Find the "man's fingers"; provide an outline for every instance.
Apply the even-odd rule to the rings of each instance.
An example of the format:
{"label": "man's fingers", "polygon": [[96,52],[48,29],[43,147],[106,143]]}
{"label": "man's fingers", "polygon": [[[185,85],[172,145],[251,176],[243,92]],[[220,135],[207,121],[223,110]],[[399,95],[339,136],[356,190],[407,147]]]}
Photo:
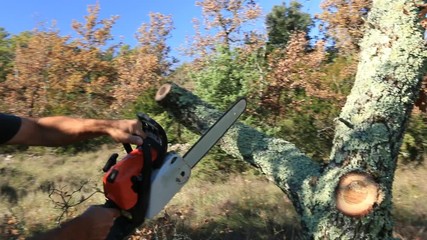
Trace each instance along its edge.
{"label": "man's fingers", "polygon": [[134,135],[141,136],[139,137],[145,138],[146,136],[145,132],[143,131],[141,130],[143,129],[137,129],[134,131]]}
{"label": "man's fingers", "polygon": [[137,121],[136,124],[134,124],[132,128],[131,133],[134,135],[141,136],[139,137],[145,138],[146,136],[145,132],[142,129],[142,125],[140,121]]}
{"label": "man's fingers", "polygon": [[143,141],[143,140],[146,136],[145,132],[142,130],[142,126],[140,122],[136,120],[116,120],[114,126],[110,128],[108,132],[111,137],[117,142],[133,144],[138,145],[142,145]]}
{"label": "man's fingers", "polygon": [[128,139],[130,144],[141,145],[143,144],[143,140],[142,137],[133,135],[129,135]]}
{"label": "man's fingers", "polygon": [[112,133],[111,136],[115,141],[122,143],[126,143],[138,145],[142,145],[143,141],[143,138],[134,134],[128,132],[120,131],[116,131]]}
{"label": "man's fingers", "polygon": [[120,212],[118,209],[108,209],[111,210],[112,217],[115,218],[119,217],[121,213]]}

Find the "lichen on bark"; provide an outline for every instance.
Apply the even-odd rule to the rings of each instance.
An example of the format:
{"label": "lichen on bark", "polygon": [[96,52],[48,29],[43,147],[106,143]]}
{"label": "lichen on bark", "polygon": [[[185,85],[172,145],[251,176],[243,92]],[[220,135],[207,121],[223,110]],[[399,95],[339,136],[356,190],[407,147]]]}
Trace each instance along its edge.
{"label": "lichen on bark", "polygon": [[[333,169],[339,169],[342,175],[352,171],[362,171],[372,176],[378,184],[384,199],[378,206],[374,206],[372,213],[361,219],[361,223],[357,223],[359,234],[351,234],[352,225],[342,224],[337,225],[337,221],[343,223],[353,219],[334,213],[329,214],[329,220],[317,224],[322,229],[334,228],[340,226],[339,230],[347,233],[339,239],[358,237],[366,239],[392,238],[391,205],[392,195],[391,191],[398,152],[401,144],[403,134],[424,73],[426,57],[422,30],[418,23],[417,15],[418,11],[414,1],[402,0],[375,0],[367,20],[368,24],[366,32],[361,44],[360,62],[358,66],[358,71],[353,88],[337,121],[334,144],[326,174]],[[331,235],[322,235],[330,239]]]}
{"label": "lichen on bark", "polygon": [[[304,181],[308,178],[319,175],[320,166],[302,153],[292,144],[279,138],[271,138],[264,134],[252,128],[240,123],[235,123],[222,138],[219,143],[223,150],[237,158],[248,162],[253,165],[258,167],[261,171],[287,194],[296,203],[300,202],[300,197],[299,193]],[[203,102],[198,97],[174,84],[170,84],[170,92],[159,101],[159,104],[165,107],[173,116],[177,120],[186,126],[200,134],[206,131],[222,114],[210,105]],[[178,99],[188,99],[185,101],[178,101]],[[191,102],[191,104],[186,103]]]}

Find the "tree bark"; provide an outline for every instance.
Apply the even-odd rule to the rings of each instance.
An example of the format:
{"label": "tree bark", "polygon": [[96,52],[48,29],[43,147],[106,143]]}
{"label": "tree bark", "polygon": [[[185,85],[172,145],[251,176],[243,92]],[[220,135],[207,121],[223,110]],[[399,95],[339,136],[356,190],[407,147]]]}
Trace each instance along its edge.
{"label": "tree bark", "polygon": [[[419,25],[418,14],[419,10],[413,0],[374,0],[367,22],[367,28],[361,46],[360,62],[354,85],[345,105],[336,121],[336,131],[330,160],[327,164],[321,165],[307,157],[292,144],[281,139],[269,137],[259,131],[240,123],[235,124],[222,139],[219,144],[224,151],[257,167],[289,197],[300,216],[302,228],[307,239],[391,239],[393,226],[391,213],[392,207],[392,186],[398,153],[409,116],[418,93],[426,64],[426,53],[423,38],[423,31]],[[156,99],[176,120],[195,132],[202,134],[222,114],[190,92],[171,83],[160,88]]]}
{"label": "tree bark", "polygon": [[[226,152],[235,157],[243,160],[253,165],[258,168],[271,180],[287,194],[294,204],[297,210],[304,208],[299,204],[303,202],[302,188],[306,179],[317,178],[320,174],[320,164],[313,161],[298,150],[293,144],[278,138],[271,138],[256,130],[241,123],[237,122],[228,131],[219,142],[220,147]],[[202,134],[223,114],[190,92],[174,84],[166,84],[159,89],[156,99],[160,105],[164,107],[172,116],[177,121],[196,133]]]}

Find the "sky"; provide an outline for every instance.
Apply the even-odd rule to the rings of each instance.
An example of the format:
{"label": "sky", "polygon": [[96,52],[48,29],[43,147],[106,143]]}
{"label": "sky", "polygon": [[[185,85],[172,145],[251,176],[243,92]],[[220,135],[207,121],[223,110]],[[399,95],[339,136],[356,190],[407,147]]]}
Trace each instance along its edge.
{"label": "sky", "polygon": [[[15,34],[34,29],[39,23],[43,22],[49,26],[54,19],[56,26],[60,31],[62,35],[72,35],[74,31],[72,30],[71,25],[72,21],[76,20],[80,22],[84,22],[84,16],[87,15],[87,6],[96,4],[98,2],[100,5],[100,19],[107,18],[117,14],[119,18],[113,28],[112,33],[116,41],[122,41],[127,44],[133,45],[136,41],[134,37],[141,24],[150,22],[148,16],[150,12],[158,12],[167,15],[171,15],[175,29],[171,33],[171,37],[168,41],[169,46],[171,46],[171,55],[179,58],[177,49],[185,44],[186,36],[193,36],[193,31],[192,18],[200,18],[202,8],[195,6],[195,0],[125,0],[121,1],[115,0],[15,0],[11,1],[2,1],[2,6],[0,9],[0,27],[4,27],[8,33]],[[302,10],[311,14],[320,13],[319,2],[322,0],[299,0],[304,6]],[[274,5],[281,5],[284,1],[288,6],[289,0],[257,0],[256,2],[261,5],[264,14],[269,13]],[[263,23],[259,22],[260,27],[263,27]]]}

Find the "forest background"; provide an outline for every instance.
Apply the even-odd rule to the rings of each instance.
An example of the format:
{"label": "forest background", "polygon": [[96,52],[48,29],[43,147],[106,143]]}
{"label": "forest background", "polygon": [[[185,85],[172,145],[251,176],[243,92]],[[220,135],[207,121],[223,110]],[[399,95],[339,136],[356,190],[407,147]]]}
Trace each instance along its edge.
{"label": "forest background", "polygon": [[[0,111],[31,117],[58,115],[95,118],[134,118],[137,112],[145,112],[165,126],[172,147],[182,152],[198,138],[174,121],[154,102],[154,93],[164,82],[174,82],[190,90],[219,109],[224,109],[242,95],[250,103],[242,121],[270,135],[288,140],[312,158],[321,162],[327,160],[332,144],[334,124],[350,90],[357,70],[359,48],[358,43],[363,36],[364,20],[371,6],[370,0],[324,0],[321,4],[322,13],[314,16],[302,11],[302,5],[295,1],[275,6],[265,17],[256,1],[203,0],[194,2],[202,11],[202,19],[193,19],[195,35],[189,37],[187,47],[181,51],[192,60],[181,64],[171,53],[171,48],[166,44],[174,27],[172,16],[151,12],[149,22],[142,24],[137,32],[135,47],[121,43],[110,33],[118,18],[114,16],[103,19],[99,17],[102,6],[98,4],[89,6],[83,22],[74,21],[72,27],[76,32],[71,36],[62,36],[55,26],[42,25],[33,30],[11,35],[6,29],[0,28]],[[191,183],[166,209],[159,218],[150,222],[137,233],[139,237],[206,239],[298,239],[298,225],[291,205],[280,192],[260,177],[260,173],[214,148],[198,168]],[[3,237],[17,238],[42,231],[78,214],[89,204],[102,203],[100,169],[109,154],[119,150],[119,146],[108,139],[103,138],[61,148],[30,148],[23,146],[1,146],[0,180],[1,210],[4,214],[4,221],[0,228]],[[395,194],[396,235],[408,239],[427,239],[427,208],[417,201],[427,196],[425,159],[427,154],[427,82],[425,78],[416,107],[413,111],[400,153]],[[254,29],[252,22],[261,20],[265,22],[267,29]]]}

